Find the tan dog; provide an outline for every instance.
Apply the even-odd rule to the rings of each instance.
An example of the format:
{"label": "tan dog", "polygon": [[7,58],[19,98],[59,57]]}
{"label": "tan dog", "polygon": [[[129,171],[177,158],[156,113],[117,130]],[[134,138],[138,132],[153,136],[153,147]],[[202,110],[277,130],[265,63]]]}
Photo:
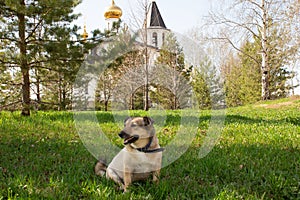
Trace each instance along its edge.
{"label": "tan dog", "polygon": [[137,117],[133,118],[127,118],[124,122],[124,128],[119,134],[120,137],[124,139],[124,143],[125,147],[116,155],[107,167],[104,161],[99,160],[95,167],[95,173],[102,176],[106,173],[106,177],[111,179],[118,183],[125,192],[127,191],[127,188],[133,181],[144,180],[148,178],[151,174],[153,177],[153,181],[158,183],[158,178],[160,173],[162,158],[162,154],[163,148],[160,148],[157,137],[156,137],[152,119],[148,117]]}

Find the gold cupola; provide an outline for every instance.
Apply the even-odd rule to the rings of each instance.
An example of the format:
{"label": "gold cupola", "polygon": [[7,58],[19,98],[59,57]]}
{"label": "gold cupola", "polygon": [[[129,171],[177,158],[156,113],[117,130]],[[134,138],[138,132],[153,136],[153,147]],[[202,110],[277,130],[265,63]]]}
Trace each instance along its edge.
{"label": "gold cupola", "polygon": [[86,24],[84,24],[84,30],[82,35],[81,35],[84,41],[86,41],[88,37],[88,34],[86,30]]}
{"label": "gold cupola", "polygon": [[122,11],[120,7],[116,6],[114,0],[112,0],[112,5],[107,8],[104,14],[104,17],[107,19],[120,19],[122,15]]}

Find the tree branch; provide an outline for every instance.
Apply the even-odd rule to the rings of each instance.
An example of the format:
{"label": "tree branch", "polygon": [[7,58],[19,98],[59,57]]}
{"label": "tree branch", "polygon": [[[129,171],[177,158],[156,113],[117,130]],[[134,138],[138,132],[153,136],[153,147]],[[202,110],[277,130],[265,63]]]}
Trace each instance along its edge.
{"label": "tree branch", "polygon": [[10,61],[10,62],[5,61],[1,59],[0,58],[0,63],[6,65],[17,65],[20,63]]}
{"label": "tree branch", "polygon": [[[249,27],[248,26],[248,25],[252,25],[255,26],[260,27],[260,25],[256,23],[240,23],[224,18],[223,21],[217,22],[220,24],[228,24],[228,27],[229,26],[235,25],[237,27],[241,27],[245,29],[253,35],[254,37],[259,39],[260,38],[258,34],[257,34]],[[233,24],[231,25],[229,25],[229,24]]]}
{"label": "tree branch", "polygon": [[[59,61],[66,62],[81,62],[85,60],[81,59],[75,59],[61,58],[57,58],[55,59],[50,59],[46,60],[34,61],[27,64],[31,66],[32,66],[40,64],[50,62],[54,62],[55,60],[55,62]],[[54,68],[51,68],[43,67],[42,68],[48,69],[50,70]],[[39,67],[41,67],[40,65]]]}
{"label": "tree branch", "polygon": [[217,40],[226,40],[234,49],[243,54],[247,56],[258,64],[260,64],[260,62],[252,56],[249,54],[248,54],[240,49],[241,48],[236,47],[234,43],[228,38],[224,37],[223,38],[221,37],[217,38],[212,38],[210,39]]}
{"label": "tree branch", "polygon": [[41,17],[41,18],[33,29],[30,34],[29,33],[25,40],[27,40],[34,34],[36,30],[40,25],[43,21],[43,18],[42,17],[46,15],[50,12],[51,9],[48,9]]}
{"label": "tree branch", "polygon": [[20,99],[19,101],[17,101],[10,103],[6,105],[0,106],[0,110],[2,110],[8,107],[13,106],[19,103],[23,103],[22,102]]}
{"label": "tree branch", "polygon": [[2,36],[1,35],[0,40],[7,40],[13,42],[20,42],[16,39],[15,39],[7,37]]}

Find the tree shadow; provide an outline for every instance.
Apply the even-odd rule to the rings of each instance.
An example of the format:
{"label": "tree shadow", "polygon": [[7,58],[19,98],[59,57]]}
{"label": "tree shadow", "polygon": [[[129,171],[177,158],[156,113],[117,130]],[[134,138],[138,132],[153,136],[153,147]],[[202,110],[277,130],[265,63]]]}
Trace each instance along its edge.
{"label": "tree shadow", "polygon": [[298,126],[300,125],[300,117],[287,117],[279,118],[275,120],[266,120],[262,118],[253,118],[247,117],[240,115],[234,115],[228,114],[230,115],[226,115],[226,119],[225,124],[235,123],[248,124],[258,124],[262,123],[267,124],[276,124],[289,123]]}

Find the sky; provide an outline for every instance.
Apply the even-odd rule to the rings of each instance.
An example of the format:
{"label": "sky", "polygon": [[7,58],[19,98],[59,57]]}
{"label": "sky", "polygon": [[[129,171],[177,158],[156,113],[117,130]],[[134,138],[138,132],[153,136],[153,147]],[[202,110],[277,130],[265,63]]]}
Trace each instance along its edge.
{"label": "sky", "polygon": [[[179,33],[183,33],[198,25],[203,17],[203,16],[207,15],[212,5],[213,0],[156,0],[158,7],[166,25],[171,30]],[[83,15],[76,22],[76,24],[83,27],[84,22],[86,22],[88,33],[92,30],[97,29],[103,30],[105,26],[104,13],[107,7],[111,5],[111,0],[83,0],[81,4],[77,7],[75,11],[80,13]],[[139,12],[140,8],[136,2],[140,1],[144,2],[146,0],[115,0],[115,4],[121,8],[123,12],[122,20],[126,23],[131,16],[132,11]],[[150,2],[153,0],[147,0]]]}
{"label": "sky", "polygon": [[[168,29],[170,29],[175,32],[183,34],[195,27],[200,27],[201,24],[203,24],[203,18],[208,15],[212,8],[220,7],[225,6],[221,4],[220,5],[220,1],[208,0],[155,0],[165,23]],[[104,17],[104,13],[107,7],[111,6],[111,0],[82,0],[82,2],[75,10],[76,13],[81,13],[82,15],[75,23],[79,26],[84,27],[82,26],[86,23],[88,33],[96,29],[104,30],[106,26]],[[124,23],[129,24],[129,20],[132,16],[132,12],[139,13],[141,12],[141,9],[137,2],[145,2],[145,0],[115,0],[115,4],[121,8],[123,12],[123,14],[121,18]],[[295,90],[296,94],[300,94],[300,86]],[[299,72],[296,82],[300,82],[300,72]],[[153,0],[148,0],[149,4]],[[228,3],[231,0],[227,0]],[[222,1],[223,4],[226,1]]]}

